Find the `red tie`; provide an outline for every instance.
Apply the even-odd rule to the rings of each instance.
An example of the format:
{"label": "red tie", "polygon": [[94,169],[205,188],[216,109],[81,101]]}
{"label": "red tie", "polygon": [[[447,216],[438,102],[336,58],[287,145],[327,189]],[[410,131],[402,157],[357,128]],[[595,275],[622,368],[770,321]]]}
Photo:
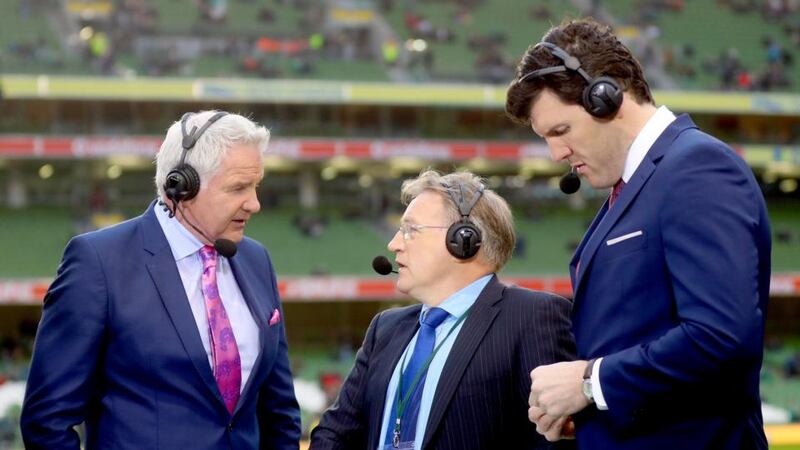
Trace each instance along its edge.
{"label": "red tie", "polygon": [[609,210],[613,206],[626,183],[621,179],[613,186],[611,193],[609,197]]}

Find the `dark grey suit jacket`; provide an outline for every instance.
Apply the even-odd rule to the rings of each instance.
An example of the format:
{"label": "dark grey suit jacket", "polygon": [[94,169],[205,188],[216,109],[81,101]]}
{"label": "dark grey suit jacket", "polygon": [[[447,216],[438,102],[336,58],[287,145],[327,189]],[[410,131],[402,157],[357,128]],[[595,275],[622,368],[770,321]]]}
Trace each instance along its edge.
{"label": "dark grey suit jacket", "polygon": [[[573,359],[575,352],[569,317],[571,305],[567,300],[552,294],[505,286],[494,276],[479,296],[456,340],[446,362],[436,391],[423,442],[423,449],[477,449],[551,448],[527,418],[531,370],[540,365]],[[417,330],[421,304],[383,311],[373,319],[352,370],[344,384],[336,401],[325,413],[311,435],[311,449],[376,449],[380,437],[386,392],[391,375],[402,353]]]}

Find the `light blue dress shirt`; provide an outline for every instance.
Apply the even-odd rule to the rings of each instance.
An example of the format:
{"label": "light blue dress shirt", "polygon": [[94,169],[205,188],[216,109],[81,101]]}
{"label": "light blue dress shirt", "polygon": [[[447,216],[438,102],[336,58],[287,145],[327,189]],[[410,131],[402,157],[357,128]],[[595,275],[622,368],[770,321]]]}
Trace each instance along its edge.
{"label": "light blue dress shirt", "polygon": [[[428,369],[421,399],[415,435],[414,449],[421,448],[436,388],[451,349],[465,322],[463,320],[443,344],[432,360]],[[473,282],[449,297],[438,306],[450,314],[436,329],[435,347],[439,345],[458,319],[462,315],[472,306],[494,274],[489,274]],[[387,429],[394,403],[400,372],[400,366],[404,358],[402,356],[395,368],[387,388],[380,439],[377,450],[382,450],[385,444]],[[418,337],[418,331],[411,340],[402,355],[407,354],[404,369],[408,364]],[[421,321],[423,316],[430,307],[423,304],[419,319]]]}
{"label": "light blue dress shirt", "polygon": [[[201,288],[202,264],[198,251],[204,245],[175,218],[170,218],[163,208],[156,203],[155,208],[157,218],[172,251],[191,310],[210,365],[213,370],[213,365],[205,303]],[[245,387],[258,355],[260,347],[258,327],[239,288],[227,258],[218,254],[217,273],[218,288],[223,305],[231,323],[241,360],[241,392]]]}

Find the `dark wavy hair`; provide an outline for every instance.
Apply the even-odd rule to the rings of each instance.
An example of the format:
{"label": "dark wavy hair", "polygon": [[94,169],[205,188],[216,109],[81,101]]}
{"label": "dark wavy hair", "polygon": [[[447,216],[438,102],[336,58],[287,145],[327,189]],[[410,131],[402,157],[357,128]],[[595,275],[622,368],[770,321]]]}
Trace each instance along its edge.
{"label": "dark wavy hair", "polygon": [[[615,79],[624,91],[632,95],[637,103],[655,104],[641,66],[627,47],[623,45],[613,33],[610,27],[588,18],[584,19],[564,21],[561,25],[551,28],[544,36],[542,41],[551,43],[563,49],[581,62],[581,67],[593,78],[605,76]],[[525,75],[539,69],[562,65],[563,61],[552,54],[543,46],[536,44],[530,46],[522,57],[516,69],[516,76],[508,88],[506,102],[506,114],[517,123],[528,124],[531,104],[545,88],[550,88],[563,102],[582,105],[582,95],[587,83],[577,72],[569,71],[546,75],[519,82]]]}

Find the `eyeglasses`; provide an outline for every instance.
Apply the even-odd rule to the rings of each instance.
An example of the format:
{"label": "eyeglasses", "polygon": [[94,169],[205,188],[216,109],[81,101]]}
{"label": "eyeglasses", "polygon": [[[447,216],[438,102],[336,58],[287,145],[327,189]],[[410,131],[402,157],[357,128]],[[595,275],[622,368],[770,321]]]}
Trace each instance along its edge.
{"label": "eyeglasses", "polygon": [[398,231],[400,232],[404,240],[407,241],[411,240],[415,235],[417,233],[424,229],[428,228],[445,229],[449,228],[449,226],[422,225],[419,224],[401,223]]}

